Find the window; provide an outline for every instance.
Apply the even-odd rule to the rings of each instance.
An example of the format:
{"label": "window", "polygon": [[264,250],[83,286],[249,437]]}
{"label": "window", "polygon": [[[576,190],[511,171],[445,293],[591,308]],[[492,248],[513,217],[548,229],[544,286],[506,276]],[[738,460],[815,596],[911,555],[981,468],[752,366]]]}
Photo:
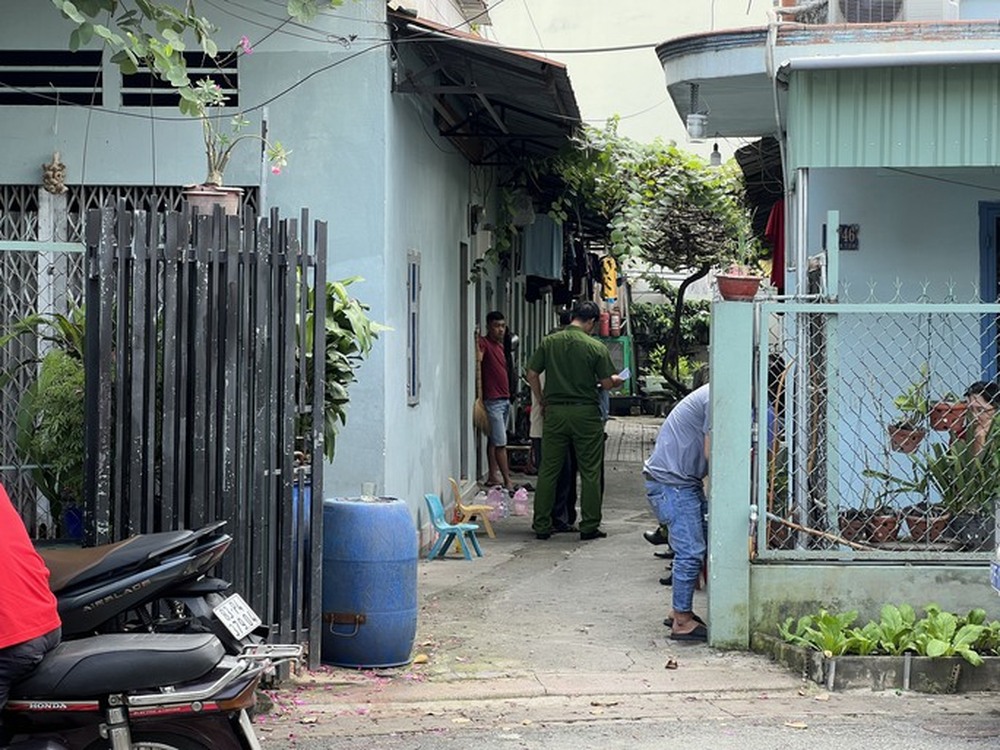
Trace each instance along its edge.
{"label": "window", "polygon": [[[237,57],[235,53],[221,54],[214,59],[200,52],[184,52],[183,55],[192,83],[202,79],[210,79],[218,85],[227,98],[224,106],[228,108],[238,108],[240,103]],[[143,107],[174,107],[178,105],[179,96],[176,89],[169,83],[154,76],[148,68],[141,68],[135,74],[122,74],[121,91],[121,102],[124,107],[138,106]]]}
{"label": "window", "polygon": [[407,404],[412,406],[419,403],[420,384],[419,371],[420,291],[421,282],[420,277],[420,254],[411,250],[408,254],[407,271]]}
{"label": "window", "polygon": [[52,50],[2,50],[0,54],[0,106],[16,105],[21,106],[55,106],[60,103],[99,106],[103,105],[103,82],[100,50],[83,50],[75,52]]}

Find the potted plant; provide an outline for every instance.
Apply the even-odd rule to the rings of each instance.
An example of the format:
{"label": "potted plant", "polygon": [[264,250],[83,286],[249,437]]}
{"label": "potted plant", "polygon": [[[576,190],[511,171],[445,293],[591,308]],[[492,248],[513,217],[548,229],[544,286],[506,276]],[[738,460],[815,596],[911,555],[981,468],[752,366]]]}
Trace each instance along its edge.
{"label": "potted plant", "polygon": [[[937,495],[937,503],[928,503],[921,508],[929,528],[925,541],[933,541],[934,527],[941,528],[942,517],[946,516],[946,531],[940,531],[941,537],[945,533],[962,549],[971,551],[987,549],[993,544],[997,498],[1000,498],[1000,425],[993,423],[981,450],[976,450],[972,440],[961,438],[954,439],[947,444],[936,443],[925,450],[912,455],[911,476],[903,477],[866,470],[865,475],[881,478],[893,487],[892,493],[916,493],[929,502],[932,493]],[[911,518],[919,523],[918,513],[910,513]]]}
{"label": "potted plant", "polygon": [[[251,123],[242,113],[237,113],[230,118],[222,111],[228,98],[219,85],[210,79],[201,79],[193,87],[177,89],[181,96],[180,108],[183,113],[199,118],[201,123],[206,157],[207,174],[203,183],[186,187],[184,194],[189,203],[203,213],[210,213],[216,205],[222,205],[226,214],[238,215],[243,189],[223,186],[224,174],[236,146],[244,140],[256,140],[262,143],[273,174],[280,174],[282,168],[286,166],[289,153],[279,141],[271,142],[258,133],[244,132]],[[225,119],[229,120],[228,130],[222,124]]]}
{"label": "potted plant", "polygon": [[[368,306],[350,295],[348,286],[364,279],[356,276],[326,283],[325,296],[326,300],[325,309],[319,304],[317,312],[325,315],[324,407],[323,414],[324,454],[329,462],[334,459],[337,430],[347,421],[348,387],[356,380],[356,370],[371,350],[379,333],[390,329],[370,319],[367,314]],[[307,372],[312,373],[312,347],[314,324],[313,314],[309,313],[301,323],[300,338],[304,327]],[[309,412],[300,417],[298,435],[308,435],[313,429]],[[309,304],[310,309],[316,309],[311,298]],[[316,293],[311,289],[310,297]]]}
{"label": "potted plant", "polygon": [[881,506],[871,513],[868,533],[870,542],[881,543],[895,541],[898,535],[900,523],[900,514],[892,508],[887,506]]}
{"label": "potted plant", "polygon": [[867,541],[871,534],[871,527],[872,515],[870,511],[860,508],[850,508],[839,512],[838,519],[841,538],[850,541]]}
{"label": "potted plant", "polygon": [[74,308],[67,314],[42,315],[34,314],[16,322],[0,340],[0,349],[24,337],[31,337],[48,350],[42,356],[25,358],[0,374],[0,387],[21,378],[21,372],[31,367],[36,376],[23,391],[18,404],[16,424],[12,426],[19,458],[29,467],[34,485],[48,501],[53,528],[46,529],[46,536],[82,538],[82,507],[84,476],[84,313],[82,308]]}
{"label": "potted plant", "polygon": [[760,242],[747,231],[738,236],[735,242],[735,260],[721,273],[715,275],[716,283],[721,297],[728,301],[753,301],[764,278],[758,266],[760,255]]}
{"label": "potted plant", "polygon": [[905,520],[911,541],[921,543],[931,543],[939,541],[944,535],[948,527],[950,513],[939,504],[922,501],[903,509],[902,514]]}
{"label": "potted plant", "polygon": [[892,400],[900,415],[887,427],[892,450],[905,453],[911,453],[915,451],[926,435],[925,425],[929,411],[928,389],[930,377],[928,364],[924,363],[920,368],[917,376],[904,391]]}
{"label": "potted plant", "polygon": [[949,511],[948,533],[960,548],[971,551],[989,549],[993,543],[997,499],[1000,498],[1000,427],[995,421],[991,426],[981,449],[977,451],[973,441],[966,438],[955,438],[947,445],[934,444],[920,462],[929,485],[940,494],[942,507]]}
{"label": "potted plant", "polygon": [[932,405],[929,412],[929,423],[932,430],[945,431],[959,429],[964,419],[967,407],[965,401],[951,392],[948,392]]}

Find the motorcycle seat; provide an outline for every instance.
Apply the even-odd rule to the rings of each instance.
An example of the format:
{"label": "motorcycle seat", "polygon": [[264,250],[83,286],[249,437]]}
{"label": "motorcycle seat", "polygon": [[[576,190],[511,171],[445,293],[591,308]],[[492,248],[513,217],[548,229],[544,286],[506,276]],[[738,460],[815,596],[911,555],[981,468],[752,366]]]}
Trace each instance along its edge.
{"label": "motorcycle seat", "polygon": [[79,699],[114,693],[163,687],[195,680],[209,673],[224,657],[225,649],[222,643],[212,634],[107,634],[62,643],[46,655],[38,666],[29,676],[11,688],[11,699]]}
{"label": "motorcycle seat", "polygon": [[196,533],[188,529],[150,534],[138,534],[120,542],[88,548],[43,548],[38,550],[50,572],[50,589],[56,593],[80,583],[95,580],[112,573],[120,574],[144,563],[152,557],[173,552],[191,542]]}

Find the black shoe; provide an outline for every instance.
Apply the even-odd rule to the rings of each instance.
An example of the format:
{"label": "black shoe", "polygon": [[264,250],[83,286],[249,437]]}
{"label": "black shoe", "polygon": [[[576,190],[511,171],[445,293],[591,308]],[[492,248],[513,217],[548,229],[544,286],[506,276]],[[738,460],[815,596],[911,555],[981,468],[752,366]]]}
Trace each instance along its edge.
{"label": "black shoe", "polygon": [[591,540],[603,538],[607,538],[607,533],[599,529],[595,529],[595,530],[587,532],[580,532],[580,540]]}
{"label": "black shoe", "polygon": [[539,540],[546,540],[550,539],[552,533],[548,532],[544,532],[546,533],[536,533],[536,539]]}
{"label": "black shoe", "polygon": [[653,553],[655,557],[666,560],[673,560],[675,557],[675,553],[672,549],[668,547],[665,551],[656,551]]}
{"label": "black shoe", "polygon": [[672,573],[666,576],[659,579],[659,584],[666,586],[672,586]]}
{"label": "black shoe", "polygon": [[668,537],[661,532],[661,528],[658,526],[656,530],[643,532],[644,539],[651,544],[656,545],[664,545],[669,543]]}

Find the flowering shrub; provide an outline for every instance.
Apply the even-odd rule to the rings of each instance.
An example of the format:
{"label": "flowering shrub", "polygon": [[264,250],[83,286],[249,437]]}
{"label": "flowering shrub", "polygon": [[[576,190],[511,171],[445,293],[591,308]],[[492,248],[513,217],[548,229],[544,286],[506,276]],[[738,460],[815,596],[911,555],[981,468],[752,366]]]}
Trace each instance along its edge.
{"label": "flowering shrub", "polygon": [[[231,117],[229,133],[218,126],[225,116],[220,113],[227,98],[220,87],[210,79],[201,79],[193,87],[179,90],[181,97],[180,109],[183,113],[198,117],[201,121],[206,155],[207,169],[206,184],[221,185],[224,173],[236,145],[243,140],[252,139],[263,143],[266,155],[271,164],[271,172],[278,175],[286,165],[289,153],[279,141],[271,142],[257,133],[241,132],[251,123],[241,112]],[[249,48],[249,42],[243,37],[245,48]]]}

